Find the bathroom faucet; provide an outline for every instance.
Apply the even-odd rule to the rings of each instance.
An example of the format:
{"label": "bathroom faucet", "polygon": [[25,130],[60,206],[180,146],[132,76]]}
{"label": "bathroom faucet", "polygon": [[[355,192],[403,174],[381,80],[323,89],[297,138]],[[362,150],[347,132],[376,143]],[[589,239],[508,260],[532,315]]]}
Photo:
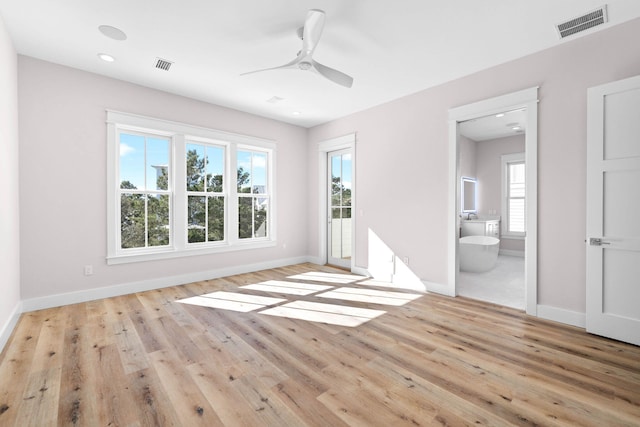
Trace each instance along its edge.
{"label": "bathroom faucet", "polygon": [[469,212],[467,216],[467,220],[471,220],[471,217],[472,215],[476,217],[477,220],[477,214],[470,212]]}

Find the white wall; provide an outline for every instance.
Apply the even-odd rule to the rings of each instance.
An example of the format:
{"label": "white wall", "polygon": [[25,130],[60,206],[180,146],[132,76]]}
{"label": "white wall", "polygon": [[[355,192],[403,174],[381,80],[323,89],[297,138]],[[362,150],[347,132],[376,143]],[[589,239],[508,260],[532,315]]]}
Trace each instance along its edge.
{"label": "white wall", "polygon": [[[357,205],[363,216],[358,216],[356,266],[367,267],[367,230],[372,229],[398,256],[410,256],[412,270],[423,280],[439,283],[447,282],[447,224],[448,134],[447,111],[451,108],[539,85],[539,145],[538,304],[583,313],[585,309],[585,236],[586,88],[640,74],[640,47],[630,41],[640,40],[640,19],[635,19],[627,23],[564,43],[558,42],[558,46],[338,120],[309,130],[310,144],[352,132],[357,132]],[[317,160],[309,155],[310,192],[308,199],[311,225],[317,223]],[[313,230],[309,235],[309,251],[317,251],[317,236]]]}
{"label": "white wall", "polygon": [[501,158],[502,154],[520,153],[525,151],[525,139],[524,135],[514,135],[514,136],[484,141],[477,143],[476,156],[476,169],[479,182],[478,200],[479,210],[481,215],[488,215],[490,210],[495,210],[500,212],[501,208],[502,179],[501,166]]}
{"label": "white wall", "polygon": [[477,173],[476,161],[477,153],[477,145],[476,141],[470,139],[460,134],[458,138],[459,144],[459,169],[461,177],[477,178]]}
{"label": "white wall", "polygon": [[[21,222],[22,296],[25,300],[92,289],[145,281],[162,281],[168,277],[220,270],[228,271],[249,265],[262,265],[307,256],[306,238],[307,224],[305,206],[299,199],[308,189],[305,160],[307,155],[306,129],[143,87],[27,57],[19,56]],[[276,173],[278,246],[273,248],[110,266],[106,265],[106,109],[110,109],[269,139],[277,141],[277,168]],[[83,265],[93,265],[94,276],[83,276]]]}
{"label": "white wall", "polygon": [[0,350],[3,348],[11,332],[20,312],[20,229],[19,206],[19,168],[17,68],[17,55],[7,32],[3,21],[0,16],[0,201]]}

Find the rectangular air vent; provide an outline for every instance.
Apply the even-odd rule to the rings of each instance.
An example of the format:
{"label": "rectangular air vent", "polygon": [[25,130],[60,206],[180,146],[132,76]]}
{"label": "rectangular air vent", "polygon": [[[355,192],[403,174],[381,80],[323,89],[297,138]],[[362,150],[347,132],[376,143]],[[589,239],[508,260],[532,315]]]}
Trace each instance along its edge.
{"label": "rectangular air vent", "polygon": [[586,30],[605,23],[608,22],[606,4],[600,8],[587,13],[581,16],[572,19],[557,25],[556,28],[561,39]]}
{"label": "rectangular air vent", "polygon": [[164,59],[158,58],[156,58],[155,68],[164,70],[168,72],[170,68],[173,63],[173,62]]}

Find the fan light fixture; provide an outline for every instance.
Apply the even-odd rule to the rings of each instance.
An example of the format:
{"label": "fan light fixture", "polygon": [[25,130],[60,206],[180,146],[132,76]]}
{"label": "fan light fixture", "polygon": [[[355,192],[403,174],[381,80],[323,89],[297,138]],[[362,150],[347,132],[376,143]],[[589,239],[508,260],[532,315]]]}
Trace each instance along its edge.
{"label": "fan light fixture", "polygon": [[116,59],[112,56],[108,54],[104,53],[99,53],[98,56],[101,59],[106,62],[114,62],[115,60]]}
{"label": "fan light fixture", "polygon": [[298,34],[302,33],[302,48],[295,59],[286,64],[281,66],[253,71],[241,74],[245,75],[264,71],[280,69],[299,69],[305,71],[312,71],[317,73],[329,80],[337,84],[348,88],[352,87],[353,81],[353,77],[339,71],[316,62],[312,57],[319,41],[323,30],[325,17],[324,11],[316,9],[311,9],[308,12],[304,26]]}

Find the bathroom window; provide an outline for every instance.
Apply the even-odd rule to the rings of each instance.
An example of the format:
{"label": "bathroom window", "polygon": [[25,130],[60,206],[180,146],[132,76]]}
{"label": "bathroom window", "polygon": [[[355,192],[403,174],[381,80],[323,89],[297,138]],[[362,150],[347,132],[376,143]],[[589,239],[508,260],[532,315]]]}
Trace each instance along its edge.
{"label": "bathroom window", "polygon": [[525,172],[525,160],[524,153],[516,153],[502,156],[502,192],[503,196],[502,209],[502,235],[506,237],[525,237],[526,225]]}

